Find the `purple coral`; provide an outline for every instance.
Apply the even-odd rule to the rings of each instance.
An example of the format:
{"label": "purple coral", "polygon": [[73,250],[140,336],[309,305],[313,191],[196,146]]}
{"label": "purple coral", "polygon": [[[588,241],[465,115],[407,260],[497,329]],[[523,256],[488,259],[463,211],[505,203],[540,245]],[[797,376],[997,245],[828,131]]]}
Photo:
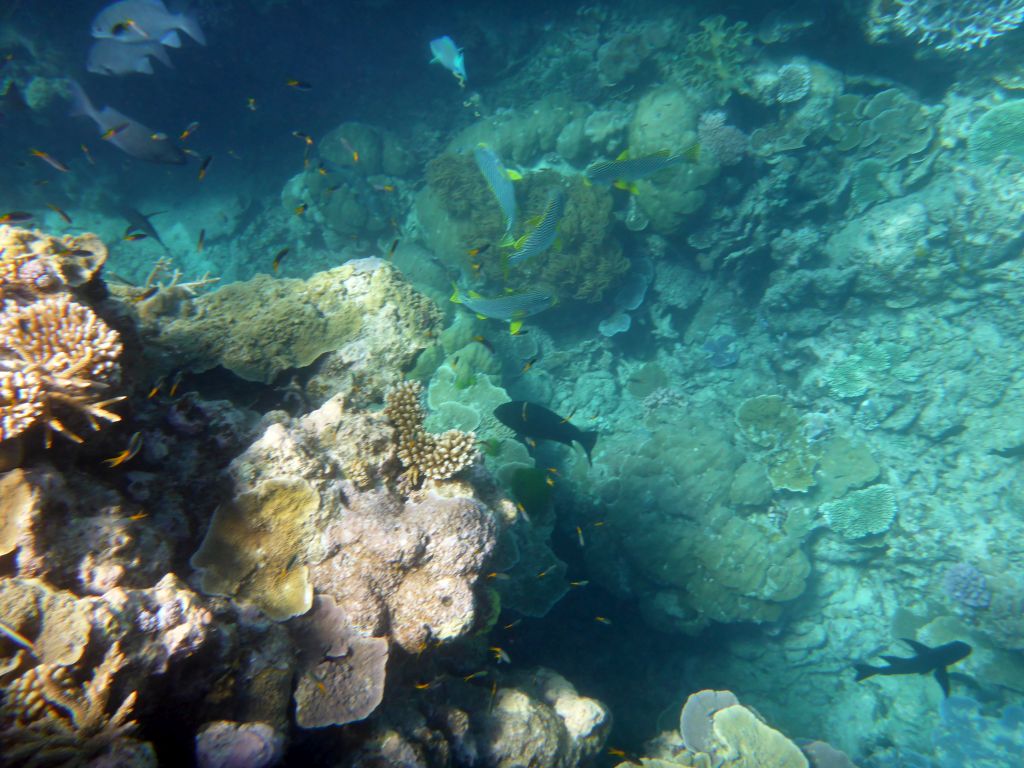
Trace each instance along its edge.
{"label": "purple coral", "polygon": [[972,564],[964,562],[960,562],[949,567],[944,574],[943,583],[945,592],[962,606],[971,610],[987,609],[991,601],[991,593],[988,588],[986,579],[983,573]]}
{"label": "purple coral", "polygon": [[726,116],[724,112],[716,110],[703,113],[699,118],[697,130],[698,134],[698,140],[703,151],[707,152],[723,166],[735,165],[741,161],[747,152],[749,141],[747,135],[734,126],[726,125]]}

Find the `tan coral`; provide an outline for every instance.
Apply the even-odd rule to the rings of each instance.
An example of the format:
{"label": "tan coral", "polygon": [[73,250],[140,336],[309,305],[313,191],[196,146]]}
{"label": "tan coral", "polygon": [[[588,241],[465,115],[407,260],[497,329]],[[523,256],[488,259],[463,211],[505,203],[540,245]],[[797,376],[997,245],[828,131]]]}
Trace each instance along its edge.
{"label": "tan coral", "polygon": [[398,385],[388,393],[384,413],[396,428],[398,444],[397,455],[406,471],[405,480],[413,488],[417,487],[423,478],[446,480],[471,464],[476,457],[476,433],[450,430],[440,435],[433,435],[426,432],[423,426],[425,415],[421,403],[422,385],[416,381],[407,381]]}
{"label": "tan coral", "polygon": [[36,421],[45,422],[49,428],[76,442],[83,442],[81,438],[65,426],[53,411],[55,406],[64,407],[81,415],[94,430],[99,430],[99,420],[115,422],[121,418],[107,408],[122,397],[101,399],[99,395],[119,380],[118,359],[123,348],[119,336],[86,306],[71,301],[64,295],[43,299],[24,306],[8,301],[0,313],[0,346],[11,356],[0,360],[0,421],[3,427],[0,440],[15,436]]}
{"label": "tan coral", "polygon": [[89,639],[90,625],[88,608],[71,593],[61,590],[53,590],[38,580],[13,578],[0,581],[0,614],[7,628],[29,641],[33,655],[40,661],[51,666],[64,666],[76,663],[82,656]]}
{"label": "tan coral", "polygon": [[95,234],[56,237],[38,232],[0,225],[0,299],[16,298],[31,301],[43,294],[49,294],[68,287],[78,287],[91,281],[107,259],[107,249]]}
{"label": "tan coral", "polygon": [[92,759],[104,753],[111,753],[136,730],[137,724],[129,719],[137,698],[136,692],[132,690],[111,715],[107,711],[114,676],[128,662],[116,642],[107,652],[91,679],[79,687],[65,668],[41,663],[6,686],[3,711],[9,723],[0,734],[5,763],[32,766],[84,766]]}

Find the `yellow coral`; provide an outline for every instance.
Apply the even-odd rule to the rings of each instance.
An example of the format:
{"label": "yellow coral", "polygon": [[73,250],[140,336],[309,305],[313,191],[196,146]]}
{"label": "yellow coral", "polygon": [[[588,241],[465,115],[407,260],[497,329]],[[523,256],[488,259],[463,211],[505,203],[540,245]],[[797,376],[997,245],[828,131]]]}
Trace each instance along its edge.
{"label": "yellow coral", "polygon": [[416,381],[407,381],[398,385],[388,393],[384,412],[398,432],[398,458],[406,469],[405,479],[413,487],[417,486],[423,478],[438,480],[448,479],[472,463],[476,456],[476,433],[450,430],[440,435],[434,435],[426,432],[423,425],[425,415],[420,400],[423,385]]}
{"label": "yellow coral", "polygon": [[86,306],[71,301],[65,296],[56,296],[20,306],[11,301],[6,301],[0,314],[0,349],[9,356],[0,360],[0,441],[21,433],[37,421],[44,421],[50,429],[80,443],[82,439],[66,427],[53,412],[53,406],[64,406],[82,415],[94,430],[99,430],[98,420],[119,421],[119,416],[106,409],[123,397],[100,399],[98,394],[117,381],[120,371],[117,361],[122,349],[119,336]]}

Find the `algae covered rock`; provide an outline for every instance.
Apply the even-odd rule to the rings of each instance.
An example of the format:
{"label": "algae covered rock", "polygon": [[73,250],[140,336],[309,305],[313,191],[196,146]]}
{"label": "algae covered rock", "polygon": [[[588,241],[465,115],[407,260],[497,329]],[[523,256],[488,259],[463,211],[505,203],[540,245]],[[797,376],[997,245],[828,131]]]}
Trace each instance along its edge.
{"label": "algae covered rock", "polygon": [[434,305],[411,288],[390,265],[376,259],[351,262],[305,280],[277,279],[262,274],[248,281],[230,284],[192,300],[179,315],[156,318],[144,328],[146,348],[158,372],[180,367],[197,373],[221,365],[244,379],[269,383],[285,370],[306,367],[331,352],[310,390],[313,395],[325,399],[353,369],[364,369],[368,379],[382,387],[381,375],[395,377],[429,344],[428,332],[440,318]]}

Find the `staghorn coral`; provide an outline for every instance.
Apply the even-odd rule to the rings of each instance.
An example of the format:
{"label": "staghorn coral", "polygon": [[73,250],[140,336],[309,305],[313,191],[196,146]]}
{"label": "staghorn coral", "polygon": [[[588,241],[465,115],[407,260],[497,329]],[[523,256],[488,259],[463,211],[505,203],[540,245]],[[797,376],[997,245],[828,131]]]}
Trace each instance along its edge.
{"label": "staghorn coral", "polygon": [[[116,643],[109,648],[90,679],[78,687],[65,668],[44,663],[30,669],[7,686],[3,710],[5,724],[0,734],[5,761],[28,767],[53,766],[72,768],[85,765],[104,754],[109,758],[125,750],[135,753],[138,760],[131,765],[156,765],[155,757],[147,746],[130,738],[138,724],[129,719],[136,702],[137,692],[130,692],[112,714],[107,712],[114,677],[128,661]],[[147,753],[151,759],[143,762]]]}
{"label": "staghorn coral", "polygon": [[118,361],[122,348],[119,336],[86,306],[71,301],[64,295],[42,299],[22,307],[8,300],[0,313],[0,346],[7,354],[0,362],[0,441],[18,435],[38,421],[48,426],[47,445],[50,439],[50,432],[57,432],[79,444],[84,441],[63,423],[53,411],[63,409],[83,417],[92,429],[99,430],[101,421],[119,422],[121,417],[107,409],[124,397],[101,399],[101,394],[118,382],[120,373]]}
{"label": "staghorn coral", "polygon": [[425,415],[421,402],[422,386],[418,381],[408,381],[398,385],[388,393],[384,413],[397,429],[398,457],[406,471],[404,478],[411,487],[417,487],[423,479],[442,480],[448,479],[471,464],[476,458],[475,433],[450,430],[440,435],[433,435],[426,432],[423,426]]}
{"label": "staghorn coral", "polygon": [[989,0],[983,3],[972,0],[872,0],[869,13],[864,22],[869,39],[876,41],[882,40],[891,29],[941,54],[961,53],[985,46],[992,40],[1019,27],[1024,20],[1024,3],[1019,0]]}

